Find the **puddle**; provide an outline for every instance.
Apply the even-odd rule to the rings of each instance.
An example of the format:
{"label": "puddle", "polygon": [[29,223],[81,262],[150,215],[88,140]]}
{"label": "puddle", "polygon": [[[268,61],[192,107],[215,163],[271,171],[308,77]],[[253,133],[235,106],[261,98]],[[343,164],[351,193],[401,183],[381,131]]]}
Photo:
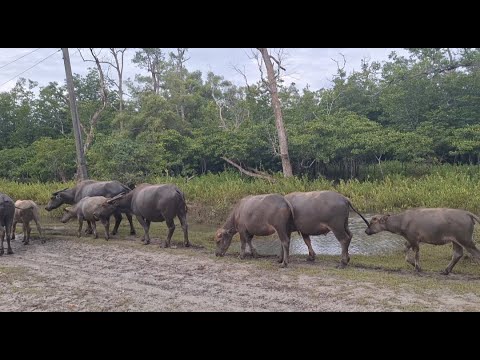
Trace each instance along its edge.
{"label": "puddle", "polygon": [[[349,248],[349,254],[373,255],[386,254],[403,249],[403,245],[405,241],[403,237],[385,231],[379,234],[374,235],[370,235],[365,234],[366,224],[357,214],[350,214],[349,221],[349,227],[353,236]],[[313,249],[317,254],[334,255],[341,255],[341,248],[340,244],[331,231],[327,234],[318,236],[310,236]],[[275,237],[254,237],[252,243],[260,255],[278,255],[280,252],[280,241]],[[296,232],[291,234],[290,254],[308,255],[308,249],[300,235]],[[240,242],[236,235],[228,251],[240,252]],[[370,219],[373,215],[365,214],[366,219]],[[248,244],[247,251],[249,251]]]}

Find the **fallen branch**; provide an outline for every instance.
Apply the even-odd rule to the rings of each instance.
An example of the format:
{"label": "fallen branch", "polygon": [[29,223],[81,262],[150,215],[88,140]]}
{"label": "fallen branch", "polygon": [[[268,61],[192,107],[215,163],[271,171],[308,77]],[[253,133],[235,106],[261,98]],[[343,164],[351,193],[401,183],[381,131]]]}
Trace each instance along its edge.
{"label": "fallen branch", "polygon": [[231,160],[227,158],[223,157],[220,157],[224,160],[230,164],[235,167],[242,173],[249,176],[254,177],[261,178],[273,183],[275,182],[275,179],[273,177],[266,175],[257,174],[250,171],[246,170]]}

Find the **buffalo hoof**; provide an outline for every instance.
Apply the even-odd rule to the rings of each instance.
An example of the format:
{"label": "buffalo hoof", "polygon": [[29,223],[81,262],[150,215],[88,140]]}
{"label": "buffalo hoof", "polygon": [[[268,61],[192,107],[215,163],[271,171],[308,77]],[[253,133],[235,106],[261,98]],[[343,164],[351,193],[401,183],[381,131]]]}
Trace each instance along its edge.
{"label": "buffalo hoof", "polygon": [[134,230],[130,232],[130,235],[136,235],[136,232]]}
{"label": "buffalo hoof", "polygon": [[112,233],[112,235],[116,235],[117,233],[117,231],[113,230]]}
{"label": "buffalo hoof", "polygon": [[24,241],[23,244],[25,245],[29,245],[29,241]]}
{"label": "buffalo hoof", "polygon": [[47,243],[46,242],[46,239],[42,239],[41,242],[43,244]]}
{"label": "buffalo hoof", "polygon": [[4,249],[0,250],[0,256],[4,255],[4,250],[2,250]]}
{"label": "buffalo hoof", "polygon": [[287,268],[288,266],[288,264],[286,263],[281,262],[283,263],[280,265],[280,268]]}
{"label": "buffalo hoof", "polygon": [[256,252],[252,252],[252,257],[256,259],[259,257],[258,253]]}
{"label": "buffalo hoof", "polygon": [[283,259],[282,258],[278,258],[277,261],[279,263],[283,263]]}
{"label": "buffalo hoof", "polygon": [[150,243],[150,241],[142,241],[143,245],[149,245]]}
{"label": "buffalo hoof", "polygon": [[244,255],[239,255],[238,258],[242,260],[246,259],[245,258],[245,255],[243,254]]}
{"label": "buffalo hoof", "polygon": [[310,262],[314,262],[315,260],[315,256],[309,255],[306,260]]}
{"label": "buffalo hoof", "polygon": [[15,240],[15,235],[12,235],[11,240]]}
{"label": "buffalo hoof", "polygon": [[440,274],[445,275],[449,275],[449,271],[446,269],[442,271],[441,270]]}
{"label": "buffalo hoof", "polygon": [[12,249],[8,249],[7,253],[8,255],[12,255],[13,253]]}
{"label": "buffalo hoof", "polygon": [[192,245],[188,242],[184,244],[185,247],[189,247]]}
{"label": "buffalo hoof", "polygon": [[346,268],[347,264],[341,263],[336,266],[337,269],[342,269]]}

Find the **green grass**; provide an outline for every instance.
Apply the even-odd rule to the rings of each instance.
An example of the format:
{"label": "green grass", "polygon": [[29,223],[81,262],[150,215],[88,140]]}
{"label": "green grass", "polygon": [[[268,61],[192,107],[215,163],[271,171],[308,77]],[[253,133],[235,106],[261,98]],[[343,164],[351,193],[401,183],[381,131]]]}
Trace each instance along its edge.
{"label": "green grass", "polygon": [[[218,224],[222,222],[234,204],[240,199],[248,195],[271,193],[286,194],[295,191],[336,190],[350,198],[357,209],[363,212],[373,212],[377,213],[392,212],[414,207],[441,207],[460,208],[480,214],[480,168],[476,166],[460,166],[444,165],[430,168],[430,173],[416,177],[409,177],[399,174],[388,175],[380,180],[357,181],[359,180],[341,181],[335,186],[332,181],[321,178],[314,180],[296,177],[286,179],[277,173],[274,184],[261,179],[243,176],[237,172],[230,171],[219,174],[208,174],[196,177],[188,181],[181,177],[157,177],[147,180],[151,183],[175,183],[185,194],[187,201],[198,221],[214,224]],[[31,199],[42,205],[46,204],[54,191],[73,186],[75,182],[63,183],[34,183],[26,184],[0,179],[0,192],[6,193],[14,199]],[[55,217],[60,215],[61,209],[48,214]]]}

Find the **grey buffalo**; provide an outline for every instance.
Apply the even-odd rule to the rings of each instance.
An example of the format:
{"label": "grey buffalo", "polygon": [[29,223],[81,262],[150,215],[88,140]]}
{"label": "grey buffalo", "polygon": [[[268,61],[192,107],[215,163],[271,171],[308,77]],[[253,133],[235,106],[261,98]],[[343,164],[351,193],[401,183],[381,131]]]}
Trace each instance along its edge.
{"label": "grey buffalo", "polygon": [[[463,255],[463,248],[470,252],[477,261],[480,260],[480,252],[475,245],[472,238],[474,226],[474,221],[480,222],[479,218],[473,214],[467,211],[457,209],[441,208],[421,208],[419,209],[411,209],[395,215],[376,215],[372,217],[369,228],[365,231],[369,235],[375,234],[383,231],[387,231],[403,236],[407,241],[405,245],[406,261],[414,267],[417,272],[421,271],[419,260],[419,243],[424,243],[436,245],[443,245],[451,242],[453,246],[453,255],[451,260],[446,269],[441,274],[448,275],[459,260]],[[409,254],[409,249],[413,250],[415,254],[415,260],[410,259]]]}
{"label": "grey buffalo", "polygon": [[368,227],[368,222],[352,205],[350,200],[341,194],[334,191],[315,191],[311,192],[293,192],[284,196],[291,204],[294,210],[294,220],[295,228],[302,236],[309,251],[309,255],[307,260],[314,261],[316,255],[311,244],[310,235],[324,235],[331,231],[340,243],[342,251],[341,261],[338,267],[342,268],[346,267],[350,259],[348,252],[349,245],[352,238],[352,234],[349,229],[348,222],[350,208],[362,217]]}
{"label": "grey buffalo", "polygon": [[[83,198],[87,196],[93,197],[94,196],[103,196],[108,198],[112,198],[118,194],[130,191],[130,188],[129,188],[117,181],[103,181],[85,180],[78,183],[75,187],[58,191],[53,193],[51,199],[45,208],[48,212],[57,208],[63,204],[68,204],[72,205],[78,203]],[[118,228],[122,219],[121,211],[117,210],[113,213],[116,221],[111,235],[115,235],[118,232]],[[135,230],[133,226],[131,213],[129,211],[125,211],[131,229],[130,234],[135,235]],[[91,230],[90,227],[86,230]]]}
{"label": "grey buffalo", "polygon": [[0,256],[4,254],[4,247],[3,243],[6,235],[7,243],[8,247],[7,254],[13,254],[10,242],[11,236],[11,230],[14,218],[15,208],[13,200],[8,196],[6,194],[0,193],[0,233],[1,241]]}
{"label": "grey buffalo", "polygon": [[151,222],[166,222],[168,230],[165,247],[169,247],[175,229],[174,218],[177,217],[180,221],[184,235],[184,245],[189,248],[187,216],[187,207],[184,195],[174,184],[165,184],[155,185],[144,183],[139,185],[131,191],[125,194],[121,194],[111,199],[107,199],[103,204],[96,216],[107,216],[114,211],[130,212],[134,214],[144,229],[144,234],[142,241],[146,244],[150,244],[149,230]]}
{"label": "grey buffalo", "polygon": [[15,239],[15,235],[16,227],[17,223],[21,223],[23,231],[23,238],[22,242],[26,245],[29,243],[30,239],[31,228],[30,223],[33,220],[35,223],[41,239],[42,239],[42,243],[45,243],[45,239],[43,235],[39,220],[40,218],[38,205],[34,201],[30,200],[17,200],[15,203],[15,212],[14,219],[12,227],[12,240]]}
{"label": "grey buffalo", "polygon": [[79,222],[78,237],[81,237],[81,232],[84,220],[86,220],[89,225],[91,225],[93,232],[95,238],[99,238],[96,229],[96,221],[100,220],[105,228],[105,239],[108,240],[109,238],[109,221],[110,215],[106,217],[100,216],[97,215],[99,207],[108,199],[102,196],[98,196],[90,197],[88,196],[83,198],[77,203],[71,207],[64,208],[64,213],[61,220],[62,223],[66,223],[73,218],[77,218]]}
{"label": "grey buffalo", "polygon": [[274,234],[276,231],[281,243],[281,252],[279,260],[283,267],[288,267],[290,238],[291,230],[293,223],[291,206],[281,194],[266,194],[264,195],[248,196],[240,200],[232,210],[222,228],[218,229],[215,235],[216,247],[216,256],[224,256],[231,243],[232,237],[238,232],[240,236],[241,244],[240,258],[244,259],[246,244],[248,243],[253,256],[257,258],[257,253],[252,244],[252,240],[253,236],[266,236]]}

